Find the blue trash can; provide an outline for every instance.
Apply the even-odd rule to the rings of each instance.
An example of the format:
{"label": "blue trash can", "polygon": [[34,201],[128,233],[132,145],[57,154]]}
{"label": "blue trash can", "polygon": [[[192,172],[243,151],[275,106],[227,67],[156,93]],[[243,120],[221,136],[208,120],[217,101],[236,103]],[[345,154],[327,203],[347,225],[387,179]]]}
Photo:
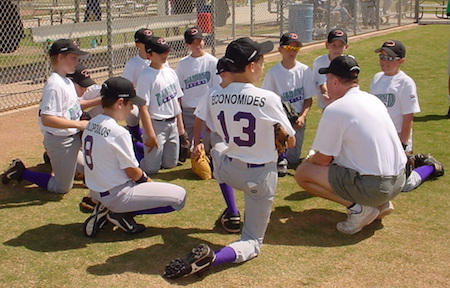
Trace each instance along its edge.
{"label": "blue trash can", "polygon": [[288,5],[288,9],[289,13],[288,15],[289,19],[289,32],[294,32],[298,34],[302,43],[312,42],[313,28],[313,4],[299,3],[301,4],[292,4]]}

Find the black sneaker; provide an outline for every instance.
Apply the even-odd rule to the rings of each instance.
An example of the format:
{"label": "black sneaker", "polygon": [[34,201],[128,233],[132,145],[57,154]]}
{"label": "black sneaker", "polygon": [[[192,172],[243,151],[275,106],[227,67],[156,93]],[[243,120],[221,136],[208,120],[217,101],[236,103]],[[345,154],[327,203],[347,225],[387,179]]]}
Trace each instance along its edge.
{"label": "black sneaker", "polygon": [[242,226],[240,213],[236,214],[227,213],[228,209],[225,209],[221,215],[218,220],[223,228],[224,229],[229,233],[240,233]]}
{"label": "black sneaker", "polygon": [[433,166],[434,168],[434,172],[430,175],[429,179],[433,179],[444,175],[444,166],[438,161],[430,154],[426,154],[427,158],[424,160],[424,164],[429,166]]}
{"label": "black sneaker", "polygon": [[109,211],[104,205],[99,202],[95,205],[95,207],[91,215],[87,219],[84,223],[83,227],[83,231],[86,236],[89,237],[94,237],[106,223],[107,221],[107,215]]}
{"label": "black sneaker", "polygon": [[19,182],[23,181],[22,180],[22,174],[25,169],[26,169],[23,163],[20,159],[17,159],[13,160],[9,167],[4,173],[2,176],[2,183],[4,184],[8,184],[11,180],[15,180]]}
{"label": "black sneaker", "polygon": [[107,218],[112,224],[117,226],[126,232],[130,234],[135,234],[143,232],[145,230],[145,226],[141,224],[136,223],[134,219],[134,214],[132,213],[117,213],[109,212],[107,216]]}
{"label": "black sneaker", "polygon": [[183,259],[178,258],[171,261],[165,268],[164,277],[170,279],[174,279],[200,272],[200,271],[205,269],[209,267],[214,261],[216,256],[214,252],[210,248],[207,244],[202,243],[196,247]]}
{"label": "black sneaker", "polygon": [[415,167],[413,168],[415,168],[425,165],[425,158],[426,160],[428,156],[421,153],[414,155],[414,157]]}

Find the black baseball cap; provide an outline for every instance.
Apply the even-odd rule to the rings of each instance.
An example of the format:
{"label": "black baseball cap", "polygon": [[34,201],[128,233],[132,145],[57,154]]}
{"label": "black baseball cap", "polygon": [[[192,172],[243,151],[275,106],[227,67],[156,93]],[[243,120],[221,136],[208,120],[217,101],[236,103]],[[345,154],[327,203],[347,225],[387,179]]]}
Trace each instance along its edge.
{"label": "black baseball cap", "polygon": [[283,34],[280,39],[280,46],[292,44],[290,43],[295,42],[299,43],[300,47],[303,47],[303,45],[300,40],[300,38],[298,34],[292,32],[288,32],[288,33]]}
{"label": "black baseball cap", "polygon": [[216,75],[218,75],[223,72],[230,71],[228,64],[224,57],[223,57],[219,59],[218,58],[217,67],[216,65],[217,69]]}
{"label": "black baseball cap", "polygon": [[150,29],[146,28],[141,28],[135,32],[134,38],[135,42],[137,42],[145,44],[150,38],[154,36],[152,31]]}
{"label": "black baseball cap", "polygon": [[100,93],[103,98],[116,99],[123,98],[128,99],[138,106],[142,106],[146,104],[146,100],[137,96],[132,82],[127,79],[123,77],[113,77],[106,80],[102,85]]}
{"label": "black baseball cap", "polygon": [[330,43],[331,43],[336,40],[339,40],[345,44],[348,44],[348,39],[347,35],[345,31],[340,29],[334,29],[330,31],[327,38],[327,42]]}
{"label": "black baseball cap", "polygon": [[158,37],[154,36],[156,37],[151,37],[145,44],[145,49],[147,53],[153,52],[158,53],[163,53],[170,50],[171,48],[168,44],[168,43],[164,38]]}
{"label": "black baseball cap", "polygon": [[59,39],[54,42],[50,48],[48,53],[51,56],[67,52],[81,56],[80,57],[80,59],[86,59],[89,55],[89,53],[85,51],[80,50],[78,46],[74,44],[73,40],[67,39]]}
{"label": "black baseball cap", "polygon": [[339,56],[332,60],[329,67],[319,69],[319,74],[325,74],[329,73],[333,74],[342,78],[351,79],[357,79],[360,71],[360,68],[356,60],[353,56],[347,55]]}
{"label": "black baseball cap", "polygon": [[405,47],[400,41],[396,40],[388,40],[383,43],[382,47],[379,48],[374,51],[378,53],[382,51],[383,50],[387,52],[389,56],[396,57],[404,58],[406,54],[406,49]]}
{"label": "black baseball cap", "polygon": [[80,63],[76,66],[76,71],[72,74],[67,74],[68,79],[69,78],[75,83],[81,86],[82,87],[86,88],[96,83],[90,76],[90,72],[84,64]]}
{"label": "black baseball cap", "polygon": [[185,30],[184,37],[186,43],[191,44],[193,43],[194,39],[203,39],[203,36],[202,31],[200,28],[196,27],[192,27]]}
{"label": "black baseball cap", "polygon": [[229,43],[226,49],[225,56],[224,56],[226,61],[233,64],[237,67],[243,68],[250,63],[255,61],[256,57],[260,55],[266,54],[272,51],[274,46],[272,41],[268,41],[261,43],[252,40],[248,37],[243,37]]}

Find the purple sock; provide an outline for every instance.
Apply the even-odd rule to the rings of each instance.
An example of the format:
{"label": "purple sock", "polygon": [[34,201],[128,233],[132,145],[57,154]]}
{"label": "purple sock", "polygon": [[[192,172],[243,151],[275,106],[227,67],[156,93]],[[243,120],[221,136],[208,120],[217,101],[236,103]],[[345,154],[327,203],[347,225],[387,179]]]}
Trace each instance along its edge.
{"label": "purple sock", "polygon": [[158,207],[150,209],[136,211],[132,213],[136,214],[134,215],[152,214],[159,214],[168,213],[176,210],[170,206],[166,206],[164,207]]}
{"label": "purple sock", "polygon": [[219,185],[226,203],[227,205],[228,213],[234,214],[238,214],[239,211],[238,210],[235,199],[234,190],[233,188],[224,183],[220,183]]}
{"label": "purple sock", "polygon": [[225,247],[215,252],[216,256],[216,258],[213,264],[212,263],[213,266],[221,264],[228,263],[235,261],[236,257],[236,255],[235,250],[228,246]]}
{"label": "purple sock", "polygon": [[134,139],[138,141],[142,141],[141,133],[141,129],[140,129],[139,125],[135,125],[137,126],[127,126],[128,129]]}
{"label": "purple sock", "polygon": [[35,184],[42,188],[46,189],[47,191],[48,183],[49,181],[52,176],[50,174],[32,171],[27,169],[25,169],[22,174],[22,179],[26,180]]}
{"label": "purple sock", "polygon": [[425,166],[421,166],[413,170],[418,173],[422,180],[423,181],[424,181],[435,171],[434,166],[424,165]]}
{"label": "purple sock", "polygon": [[144,157],[144,144],[141,142],[136,142],[134,146],[135,155],[136,159],[140,162]]}

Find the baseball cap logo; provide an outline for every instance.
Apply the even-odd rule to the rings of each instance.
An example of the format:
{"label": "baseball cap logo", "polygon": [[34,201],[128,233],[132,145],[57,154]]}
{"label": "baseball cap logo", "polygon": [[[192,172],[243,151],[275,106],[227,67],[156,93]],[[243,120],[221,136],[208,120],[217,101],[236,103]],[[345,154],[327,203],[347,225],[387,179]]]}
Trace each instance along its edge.
{"label": "baseball cap logo", "polygon": [[389,40],[385,42],[384,45],[384,46],[389,47],[394,47],[395,46],[395,42],[391,40]]}
{"label": "baseball cap logo", "polygon": [[165,45],[167,44],[167,41],[163,38],[159,38],[157,41],[158,44]]}
{"label": "baseball cap logo", "polygon": [[88,69],[85,69],[81,71],[80,74],[86,78],[90,78],[90,73]]}
{"label": "baseball cap logo", "polygon": [[190,30],[190,35],[195,35],[199,33],[199,31],[197,29],[193,28],[191,29]]}
{"label": "baseball cap logo", "polygon": [[339,37],[344,35],[344,32],[341,30],[336,30],[334,33],[334,35]]}
{"label": "baseball cap logo", "polygon": [[153,34],[153,32],[152,31],[147,29],[148,30],[144,30],[143,33],[143,35],[148,36],[152,36]]}
{"label": "baseball cap logo", "polygon": [[295,33],[290,33],[289,36],[290,39],[295,39],[296,40],[300,37]]}

